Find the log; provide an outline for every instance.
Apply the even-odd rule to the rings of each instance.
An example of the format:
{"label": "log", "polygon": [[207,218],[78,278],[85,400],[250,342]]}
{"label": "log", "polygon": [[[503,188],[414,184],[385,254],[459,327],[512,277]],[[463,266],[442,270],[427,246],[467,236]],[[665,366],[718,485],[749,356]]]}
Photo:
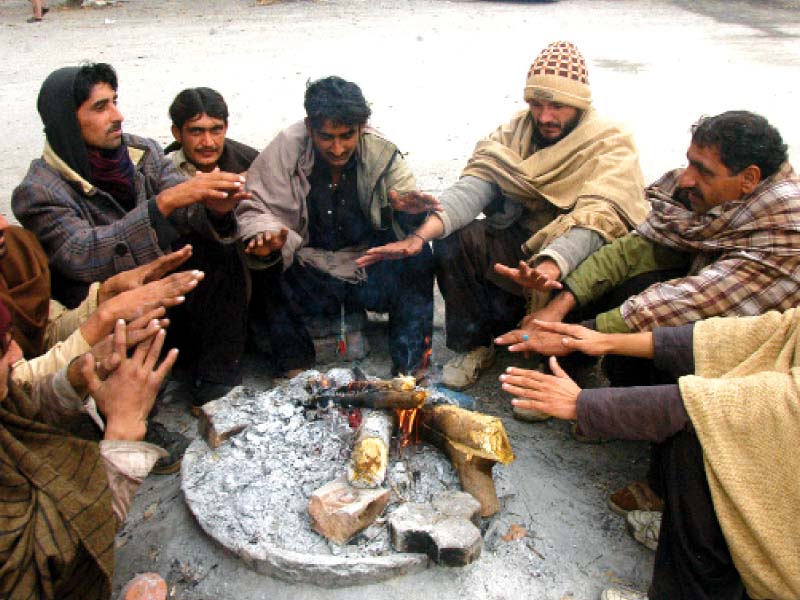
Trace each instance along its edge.
{"label": "log", "polygon": [[388,489],[367,490],[355,488],[349,485],[343,476],[314,491],[309,500],[308,510],[311,518],[313,529],[328,539],[338,544],[343,544],[372,523],[382,513],[389,501],[391,493]]}
{"label": "log", "polygon": [[488,518],[498,512],[500,507],[492,476],[492,468],[497,461],[507,464],[514,460],[514,456],[502,423],[498,418],[470,411],[449,404],[422,408],[420,418],[420,432],[423,438],[437,446],[448,455],[458,475],[463,489],[472,495],[481,503],[480,515]]}
{"label": "log", "polygon": [[400,410],[420,408],[424,404],[428,394],[426,390],[415,387],[415,379],[411,377],[397,377],[391,380],[378,380],[354,381],[346,385],[333,388],[321,387],[319,382],[312,382],[309,388],[309,404],[325,406],[332,402],[338,406],[360,408],[380,409],[384,410],[393,409]]}
{"label": "log", "polygon": [[394,425],[394,415],[388,412],[375,410],[364,413],[362,422],[356,434],[355,442],[347,469],[347,480],[350,485],[360,488],[375,488],[383,484],[386,475],[391,436]]}

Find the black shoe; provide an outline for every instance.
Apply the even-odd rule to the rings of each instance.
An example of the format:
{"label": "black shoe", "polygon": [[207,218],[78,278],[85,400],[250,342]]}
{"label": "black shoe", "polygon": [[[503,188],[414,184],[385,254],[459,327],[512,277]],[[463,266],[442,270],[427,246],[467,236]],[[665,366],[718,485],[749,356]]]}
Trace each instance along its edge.
{"label": "black shoe", "polygon": [[233,389],[232,385],[225,384],[201,380],[195,382],[194,393],[191,406],[191,411],[194,416],[199,416],[202,406],[207,403],[220,398],[228,393]]}
{"label": "black shoe", "polygon": [[190,440],[181,434],[167,429],[161,424],[151,420],[148,424],[147,430],[144,441],[160,447],[165,450],[168,454],[167,456],[159,459],[151,471],[156,474],[168,474],[176,472],[180,467],[183,455],[190,442]]}

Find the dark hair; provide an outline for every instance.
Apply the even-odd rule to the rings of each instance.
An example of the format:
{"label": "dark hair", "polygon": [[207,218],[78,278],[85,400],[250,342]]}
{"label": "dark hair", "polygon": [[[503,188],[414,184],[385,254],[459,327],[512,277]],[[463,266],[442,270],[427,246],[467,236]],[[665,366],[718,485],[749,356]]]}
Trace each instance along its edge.
{"label": "dark hair", "polygon": [[118,88],[118,82],[117,75],[113,67],[106,63],[90,63],[80,66],[73,82],[73,99],[76,109],[80,107],[91,95],[92,90],[95,85],[99,83],[107,83],[116,92]]}
{"label": "dark hair", "polygon": [[788,158],[787,146],[783,141],[779,132],[764,117],[748,111],[729,111],[713,117],[701,117],[692,128],[692,143],[702,147],[716,147],[722,162],[734,175],[751,165],[759,166],[762,179],[772,176]]}
{"label": "dark hair", "polygon": [[328,120],[337,125],[351,126],[367,124],[371,111],[359,86],[336,76],[330,76],[307,83],[304,101],[304,107],[312,129],[319,129]]}
{"label": "dark hair", "polygon": [[188,121],[205,113],[210,117],[223,120],[227,126],[229,112],[227,105],[220,93],[208,87],[186,88],[176,96],[169,108],[169,115],[173,123],[179,130]]}

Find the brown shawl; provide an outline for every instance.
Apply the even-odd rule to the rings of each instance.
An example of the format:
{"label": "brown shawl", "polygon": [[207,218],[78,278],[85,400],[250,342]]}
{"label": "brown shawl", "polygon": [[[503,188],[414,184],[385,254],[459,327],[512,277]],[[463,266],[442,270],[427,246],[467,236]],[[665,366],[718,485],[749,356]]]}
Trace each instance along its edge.
{"label": "brown shawl", "polygon": [[694,329],[695,376],[684,377],[679,380],[682,397],[703,449],[705,468],[716,512],[732,556],[750,597],[758,599],[800,599],[800,521],[797,517],[797,507],[800,500],[800,454],[797,450],[800,430],[800,309],[791,309],[784,313],[770,312],[758,317],[716,318],[698,322]]}
{"label": "brown shawl", "polygon": [[89,600],[110,598],[116,521],[113,513],[106,469],[96,444],[73,437],[32,419],[30,399],[20,390],[12,389],[8,397],[0,405],[0,597],[12,600],[33,598]]}
{"label": "brown shawl", "polygon": [[27,359],[41,355],[44,351],[44,336],[49,314],[50,292],[50,275],[47,258],[41,246],[33,233],[16,226],[8,226],[5,231],[6,255],[0,261],[0,298],[12,315],[13,326],[11,332]]}
{"label": "brown shawl", "polygon": [[532,255],[574,226],[597,231],[607,242],[625,235],[631,227],[643,222],[649,208],[643,193],[644,184],[636,148],[630,133],[601,117],[591,108],[585,112],[576,128],[562,140],[552,146],[534,151],[532,138],[534,123],[529,110],[517,113],[511,121],[478,143],[462,175],[471,175],[487,181],[496,182],[506,194],[535,210],[537,201],[546,200],[564,213],[534,234],[524,247]]}

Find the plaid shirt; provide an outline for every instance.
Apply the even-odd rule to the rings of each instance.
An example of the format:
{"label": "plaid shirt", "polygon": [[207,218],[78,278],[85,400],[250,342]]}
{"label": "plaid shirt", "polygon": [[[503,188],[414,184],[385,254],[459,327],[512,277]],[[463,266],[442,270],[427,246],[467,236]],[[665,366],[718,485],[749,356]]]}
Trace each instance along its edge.
{"label": "plaid shirt", "polygon": [[124,133],[123,142],[127,145],[135,166],[136,206],[128,212],[110,195],[81,178],[56,156],[47,145],[43,158],[32,161],[28,173],[12,195],[12,210],[22,225],[36,234],[49,259],[51,268],[70,280],[85,286],[94,281],[101,281],[115,274],[149,262],[171,249],[170,245],[181,236],[191,232],[197,232],[212,239],[219,239],[202,205],[194,205],[174,211],[166,220],[154,205],[158,193],[184,181],[185,177],[179,173],[155,141]]}
{"label": "plaid shirt", "polygon": [[647,331],[659,326],[676,326],[715,316],[737,316],[758,315],[770,310],[785,310],[800,304],[800,179],[786,162],[778,172],[765,180],[747,197],[721,205],[704,214],[695,214],[681,199],[682,192],[676,187],[682,170],[669,172],[647,190],[653,209],[647,220],[636,229],[640,235],[656,243],[696,254],[688,276],[655,284],[624,302],[621,307],[622,318],[632,330]]}

